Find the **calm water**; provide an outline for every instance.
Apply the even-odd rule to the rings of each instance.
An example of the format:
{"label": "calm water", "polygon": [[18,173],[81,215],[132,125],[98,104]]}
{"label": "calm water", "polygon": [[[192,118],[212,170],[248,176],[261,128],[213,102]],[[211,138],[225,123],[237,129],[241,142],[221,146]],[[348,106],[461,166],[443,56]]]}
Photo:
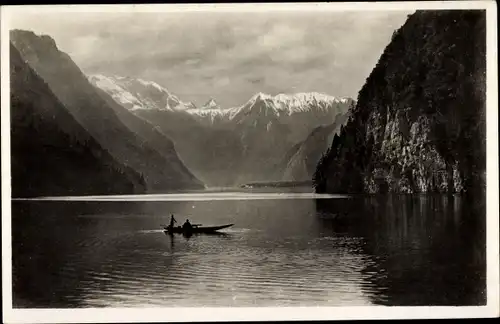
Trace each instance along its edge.
{"label": "calm water", "polygon": [[[13,307],[88,307],[181,306],[316,306],[403,305],[476,305],[485,303],[485,210],[458,197],[401,197],[334,199],[294,198],[282,199],[190,201],[75,202],[13,202]],[[174,213],[180,223],[187,217],[193,222],[207,225],[235,223],[224,235],[167,236],[160,229],[160,224],[168,222],[168,213]]]}

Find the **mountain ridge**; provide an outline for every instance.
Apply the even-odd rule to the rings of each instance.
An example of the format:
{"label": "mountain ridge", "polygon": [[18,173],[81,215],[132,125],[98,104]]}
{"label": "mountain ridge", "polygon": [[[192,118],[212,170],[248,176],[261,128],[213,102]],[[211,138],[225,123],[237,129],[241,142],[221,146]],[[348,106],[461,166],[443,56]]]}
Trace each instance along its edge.
{"label": "mountain ridge", "polygon": [[14,46],[10,43],[11,148],[12,197],[52,196],[76,194],[76,195],[121,193],[126,194],[145,192],[145,184],[138,173],[125,165],[119,163],[83,128],[65,108],[38,74],[22,59],[20,54]]}
{"label": "mountain ridge", "polygon": [[[226,115],[231,119],[242,110],[251,106],[257,102],[262,101],[271,101],[274,106],[268,107],[277,112],[285,112],[292,113],[304,110],[304,106],[315,104],[326,109],[330,103],[341,103],[346,104],[353,99],[346,97],[337,97],[317,92],[280,93],[276,95],[272,95],[260,92],[256,93],[245,103],[239,106],[229,107],[224,108],[219,105],[214,98],[210,98],[204,105],[198,108],[192,102],[184,102],[170,92],[164,87],[152,81],[118,76],[106,76],[102,74],[91,74],[87,76],[91,83],[112,95],[114,99],[120,102],[127,108],[133,110],[137,109],[180,110],[184,110],[191,114],[196,114],[205,115],[211,113],[218,115]],[[172,98],[174,105],[153,103],[144,96],[136,91],[131,91],[130,83],[135,82],[141,83],[144,87],[148,86],[166,94],[168,98]],[[130,100],[137,104],[130,108]],[[116,94],[117,91],[122,91],[123,95]]]}
{"label": "mountain ridge", "polygon": [[[34,32],[19,30],[14,30],[10,32],[12,43],[19,51],[22,57],[49,86],[52,91],[74,117],[114,158],[136,170],[145,180],[149,191],[159,191],[186,188],[199,188],[204,186],[191,173],[181,166],[183,162],[173,153],[166,154],[171,158],[166,158],[155,149],[138,134],[130,130],[132,125],[138,126],[137,121],[133,121],[137,116],[128,112],[126,108],[119,106],[111,106],[106,93],[99,93],[79,68],[66,53],[59,51],[55,42],[50,36],[37,36]],[[125,126],[124,120],[130,121]],[[170,140],[165,137],[165,142]],[[170,150],[175,150],[172,145]]]}
{"label": "mountain ridge", "polygon": [[[156,125],[174,141],[180,156],[190,170],[208,184],[217,185],[237,185],[247,182],[274,179],[281,180],[277,168],[282,165],[281,161],[284,154],[294,145],[303,141],[315,127],[333,123],[336,115],[346,113],[353,100],[349,98],[339,98],[316,92],[306,93],[270,95],[262,93],[256,93],[245,103],[237,107],[223,108],[212,97],[201,108],[177,109],[133,109],[132,112]],[[94,86],[100,86],[94,82]]]}

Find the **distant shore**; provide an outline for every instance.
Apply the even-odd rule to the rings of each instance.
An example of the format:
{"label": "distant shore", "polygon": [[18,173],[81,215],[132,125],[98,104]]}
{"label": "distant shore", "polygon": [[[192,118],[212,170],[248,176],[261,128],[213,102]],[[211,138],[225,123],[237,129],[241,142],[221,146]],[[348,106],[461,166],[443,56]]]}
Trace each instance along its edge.
{"label": "distant shore", "polygon": [[289,188],[294,187],[313,186],[313,182],[312,180],[309,180],[305,181],[288,181],[266,182],[253,182],[241,185],[240,184],[240,188]]}

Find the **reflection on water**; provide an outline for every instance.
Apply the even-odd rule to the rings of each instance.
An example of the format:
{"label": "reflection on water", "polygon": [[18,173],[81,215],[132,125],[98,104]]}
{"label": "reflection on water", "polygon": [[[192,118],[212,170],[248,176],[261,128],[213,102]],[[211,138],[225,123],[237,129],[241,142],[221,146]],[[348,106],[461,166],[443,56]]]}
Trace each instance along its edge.
{"label": "reflection on water", "polygon": [[[230,306],[289,306],[400,305],[476,305],[485,303],[485,207],[467,203],[458,197],[414,196],[404,198],[400,197],[336,199],[241,200],[219,201],[102,202],[13,202],[13,291],[14,307]],[[235,223],[234,227],[227,229],[220,235],[166,235],[160,228],[172,212],[180,223],[187,217],[193,222],[208,225]]]}
{"label": "reflection on water", "polygon": [[335,232],[364,238],[363,252],[372,256],[375,261],[364,268],[365,278],[378,288],[370,296],[373,303],[384,305],[477,305],[486,303],[486,236],[485,231],[486,213],[484,202],[468,201],[458,196],[396,196],[394,197],[377,197],[354,199],[347,204],[332,200],[318,203],[323,226]]}

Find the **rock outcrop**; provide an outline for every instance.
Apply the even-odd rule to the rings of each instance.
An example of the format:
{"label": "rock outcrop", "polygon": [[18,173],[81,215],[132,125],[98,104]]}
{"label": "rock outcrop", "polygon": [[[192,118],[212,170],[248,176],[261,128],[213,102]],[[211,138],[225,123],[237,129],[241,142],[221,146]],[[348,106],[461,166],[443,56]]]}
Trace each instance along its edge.
{"label": "rock outcrop", "polygon": [[369,193],[392,192],[407,193],[440,192],[475,192],[485,190],[485,143],[486,37],[485,12],[477,10],[465,11],[418,11],[410,16],[406,22],[394,35],[359,94],[356,106],[349,111],[349,119],[339,136],[334,138],[331,148],[318,164],[314,177],[316,191],[342,193]]}

